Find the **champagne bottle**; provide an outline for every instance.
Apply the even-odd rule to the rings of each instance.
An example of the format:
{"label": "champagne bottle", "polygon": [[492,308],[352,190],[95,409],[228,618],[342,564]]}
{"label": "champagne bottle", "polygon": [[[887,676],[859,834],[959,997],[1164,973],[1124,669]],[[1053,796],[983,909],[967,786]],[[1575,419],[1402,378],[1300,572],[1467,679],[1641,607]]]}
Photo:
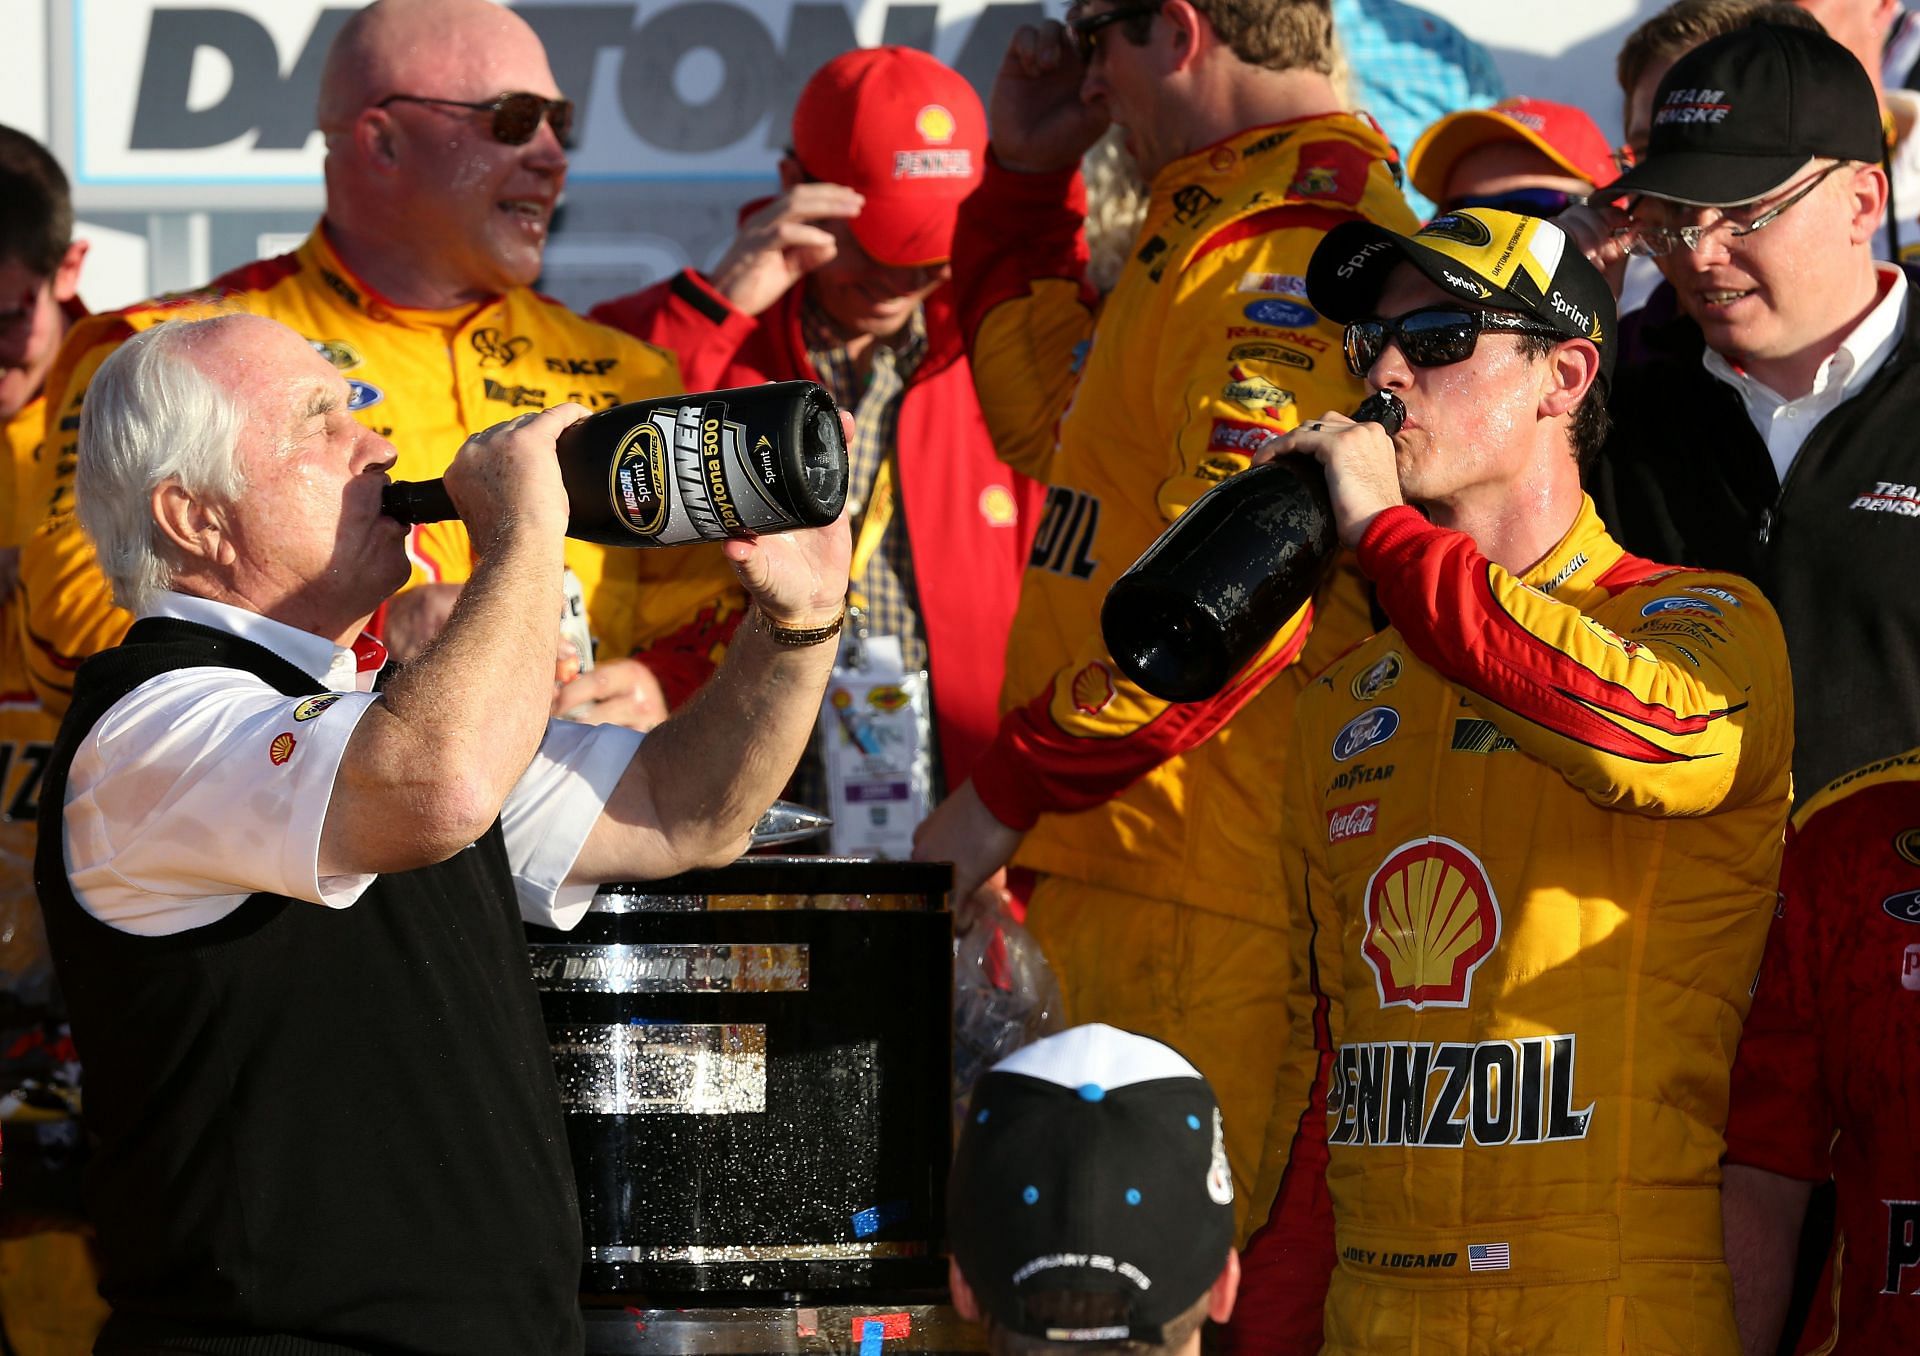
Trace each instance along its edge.
{"label": "champagne bottle", "polygon": [[[805,380],[632,402],[600,411],[568,427],[558,437],[556,450],[570,504],[569,537],[612,546],[663,547],[829,524],[840,515],[848,487],[847,453],[835,404],[823,387]],[[389,483],[383,494],[383,512],[406,523],[441,521],[459,516],[441,480]]]}
{"label": "champagne bottle", "polygon": [[[1335,558],[1337,539],[1327,482],[1319,463],[1305,456],[1284,456],[1234,475],[1200,496],[1111,587],[1102,608],[1101,623],[1106,646],[1123,673],[1147,692],[1170,702],[1200,701],[1215,696],[1313,595]],[[1352,417],[1398,432],[1405,408],[1390,392],[1379,392],[1364,401]]]}

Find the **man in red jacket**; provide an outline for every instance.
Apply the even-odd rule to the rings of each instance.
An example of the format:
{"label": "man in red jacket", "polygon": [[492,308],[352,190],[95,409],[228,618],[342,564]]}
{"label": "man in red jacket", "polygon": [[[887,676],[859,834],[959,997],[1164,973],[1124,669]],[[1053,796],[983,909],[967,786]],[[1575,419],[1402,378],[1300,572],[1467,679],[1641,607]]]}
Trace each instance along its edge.
{"label": "man in red jacket", "polygon": [[[883,47],[845,52],[815,72],[797,101],[779,196],[744,208],[739,233],[709,275],[687,270],[642,292],[601,304],[591,316],[675,352],[695,390],[794,377],[820,381],[856,419],[850,491],[856,546],[850,634],[865,638],[866,669],[854,670],[843,653],[848,701],[832,740],[851,741],[868,704],[880,712],[924,670],[933,700],[932,788],[960,785],[997,726],[1005,644],[1040,505],[1041,488],[998,462],[977,402],[947,281],[956,210],[982,175],[987,122],[979,98],[958,74],[917,49]],[[838,801],[836,848],[905,857],[925,796],[830,748],[825,767],[803,765],[802,798]],[[896,641],[903,685],[871,681],[893,652]]]}

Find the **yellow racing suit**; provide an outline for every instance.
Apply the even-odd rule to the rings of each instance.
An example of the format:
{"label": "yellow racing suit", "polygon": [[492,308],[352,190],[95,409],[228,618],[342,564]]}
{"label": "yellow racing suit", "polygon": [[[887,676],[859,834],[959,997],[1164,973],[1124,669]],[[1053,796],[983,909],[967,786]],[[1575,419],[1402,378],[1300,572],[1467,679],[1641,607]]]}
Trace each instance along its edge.
{"label": "yellow racing suit", "polygon": [[[117,642],[130,619],[111,604],[105,581],[71,512],[80,405],[87,385],[105,358],[129,335],[165,321],[244,311],[281,320],[306,338],[347,378],[354,415],[396,444],[395,479],[429,479],[442,473],[468,434],[527,411],[571,400],[595,409],[684,390],[674,355],[574,314],[557,302],[522,287],[486,302],[447,310],[419,310],[389,303],[348,268],[328,244],[323,222],[296,252],[242,267],[199,290],[88,318],[72,330],[48,381],[49,436],[24,509],[39,522],[22,549],[29,664],[35,690],[52,709],[64,711],[77,661]],[[581,584],[600,659],[703,648],[699,633],[719,630],[744,600],[718,545],[667,551],[621,550],[569,540],[565,560]],[[464,525],[454,522],[419,526],[409,537],[414,582],[465,580],[472,566]]]}
{"label": "yellow racing suit", "polygon": [[[1790,790],[1792,699],[1785,646],[1774,610],[1751,583],[1730,575],[1668,569],[1625,555],[1587,503],[1559,545],[1520,578],[1491,563],[1465,534],[1433,526],[1410,507],[1382,512],[1362,539],[1358,557],[1392,625],[1318,676],[1299,701],[1280,852],[1296,942],[1287,1051],[1270,1133],[1269,1170],[1285,1169],[1272,1219],[1250,1245],[1236,1351],[1731,1356],[1739,1350],[1722,1242],[1718,1183],[1732,1062],[1773,910]],[[1316,1304],[1292,1302],[1325,1283],[1324,1348]]]}
{"label": "yellow racing suit", "polygon": [[1084,195],[1077,174],[1016,175],[993,163],[961,211],[953,268],[980,402],[1002,459],[1050,486],[1009,643],[1002,727],[972,777],[985,805],[1002,822],[1028,831],[1016,863],[1043,872],[1028,918],[1062,981],[1070,1020],[1125,1024],[1175,1044],[1206,1073],[1222,1103],[1242,1216],[1273,1082],[1273,1048],[1217,1034],[1278,1026],[1287,947],[1272,846],[1278,835],[1279,762],[1301,673],[1371,633],[1367,603],[1350,570],[1286,627],[1216,700],[1175,706],[1150,697],[1119,674],[1101,642],[1098,613],[1109,586],[1199,494],[1246,465],[1264,441],[1327,409],[1350,410],[1363,392],[1342,361],[1341,330],[1307,305],[1303,276],[1311,252],[1331,226],[1361,217],[1411,231],[1391,148],[1371,125],[1341,114],[1255,127],[1170,164],[1158,174],[1132,256],[1098,314],[1084,278]]}

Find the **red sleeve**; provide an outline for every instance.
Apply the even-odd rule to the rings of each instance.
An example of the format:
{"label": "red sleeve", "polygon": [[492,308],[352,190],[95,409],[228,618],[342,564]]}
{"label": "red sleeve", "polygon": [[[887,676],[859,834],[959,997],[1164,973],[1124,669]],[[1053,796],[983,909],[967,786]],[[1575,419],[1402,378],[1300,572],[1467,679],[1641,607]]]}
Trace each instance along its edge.
{"label": "red sleeve", "polygon": [[[1000,167],[989,149],[983,180],[961,205],[953,242],[952,270],[962,334],[971,353],[981,319],[998,304],[1027,293],[1036,279],[1053,278],[1081,283],[1088,257],[1082,230],[1086,209],[1085,187],[1077,169],[1047,174],[1020,173]],[[1084,298],[1090,303],[1094,295],[1083,287]]]}
{"label": "red sleeve", "polygon": [[1728,1161],[1807,1181],[1825,1181],[1832,1173],[1830,1146],[1837,1125],[1821,1074],[1821,1054],[1813,980],[1828,964],[1820,954],[1818,891],[1823,881],[1846,887],[1852,864],[1845,849],[1848,810],[1843,804],[1816,816],[1789,836],[1782,874],[1780,906],[1773,923],[1732,1074],[1726,1140]]}
{"label": "red sleeve", "polygon": [[746,613],[745,608],[723,600],[707,607],[689,624],[636,650],[632,657],[644,663],[660,682],[669,710],[677,710],[712,676]]}
{"label": "red sleeve", "polygon": [[[1311,604],[1295,616],[1280,646],[1270,649],[1218,695],[1204,702],[1164,704],[1150,719],[1114,737],[1094,739],[1061,727],[1055,703],[1079,701],[1073,694],[1057,694],[1058,679],[1026,704],[1007,712],[989,748],[973,766],[972,781],[987,809],[1006,826],[1029,830],[1043,813],[1072,813],[1103,804],[1170,759],[1205,742],[1298,656],[1311,631],[1313,608]],[[1113,689],[1112,674],[1096,663],[1074,675],[1073,683],[1104,681],[1109,699]]]}
{"label": "red sleeve", "polygon": [[740,350],[758,328],[757,319],[737,310],[698,273],[689,269],[638,292],[598,304],[589,313],[590,318],[675,353],[690,389],[703,390],[758,383],[768,378],[740,362]]}

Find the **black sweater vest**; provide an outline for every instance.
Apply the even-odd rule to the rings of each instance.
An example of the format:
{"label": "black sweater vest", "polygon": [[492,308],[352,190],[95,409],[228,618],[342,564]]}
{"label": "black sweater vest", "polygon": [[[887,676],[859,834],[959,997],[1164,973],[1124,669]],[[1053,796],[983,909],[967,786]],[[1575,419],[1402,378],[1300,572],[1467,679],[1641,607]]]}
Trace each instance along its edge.
{"label": "black sweater vest", "polygon": [[1803,801],[1841,773],[1920,744],[1920,272],[1910,268],[1907,326],[1881,370],[1819,422],[1781,480],[1737,393],[1703,369],[1701,331],[1682,315],[1648,326],[1641,338],[1645,361],[1622,367],[1610,405],[1615,427],[1587,483],[1609,531],[1630,551],[1656,561],[1736,572],[1754,581],[1777,607],[1788,643],[1796,694],[1795,794]]}
{"label": "black sweater vest", "polygon": [[102,1292],[116,1311],[97,1350],[298,1353],[347,1349],[526,1356],[581,1348],[577,1295],[581,1238],[559,1098],[498,825],[447,863],[379,879],[344,911],[260,893],[218,923],[163,938],[128,935],[97,921],[76,902],[66,875],[62,810],[77,745],[114,703],[147,679],[188,666],[244,669],[291,697],[325,690],[307,674],[255,644],[189,623],[149,619],[82,668],[45,777],[36,878],[52,949],[86,1071],[86,1118],[97,1145],[87,1189],[103,1265]]}

